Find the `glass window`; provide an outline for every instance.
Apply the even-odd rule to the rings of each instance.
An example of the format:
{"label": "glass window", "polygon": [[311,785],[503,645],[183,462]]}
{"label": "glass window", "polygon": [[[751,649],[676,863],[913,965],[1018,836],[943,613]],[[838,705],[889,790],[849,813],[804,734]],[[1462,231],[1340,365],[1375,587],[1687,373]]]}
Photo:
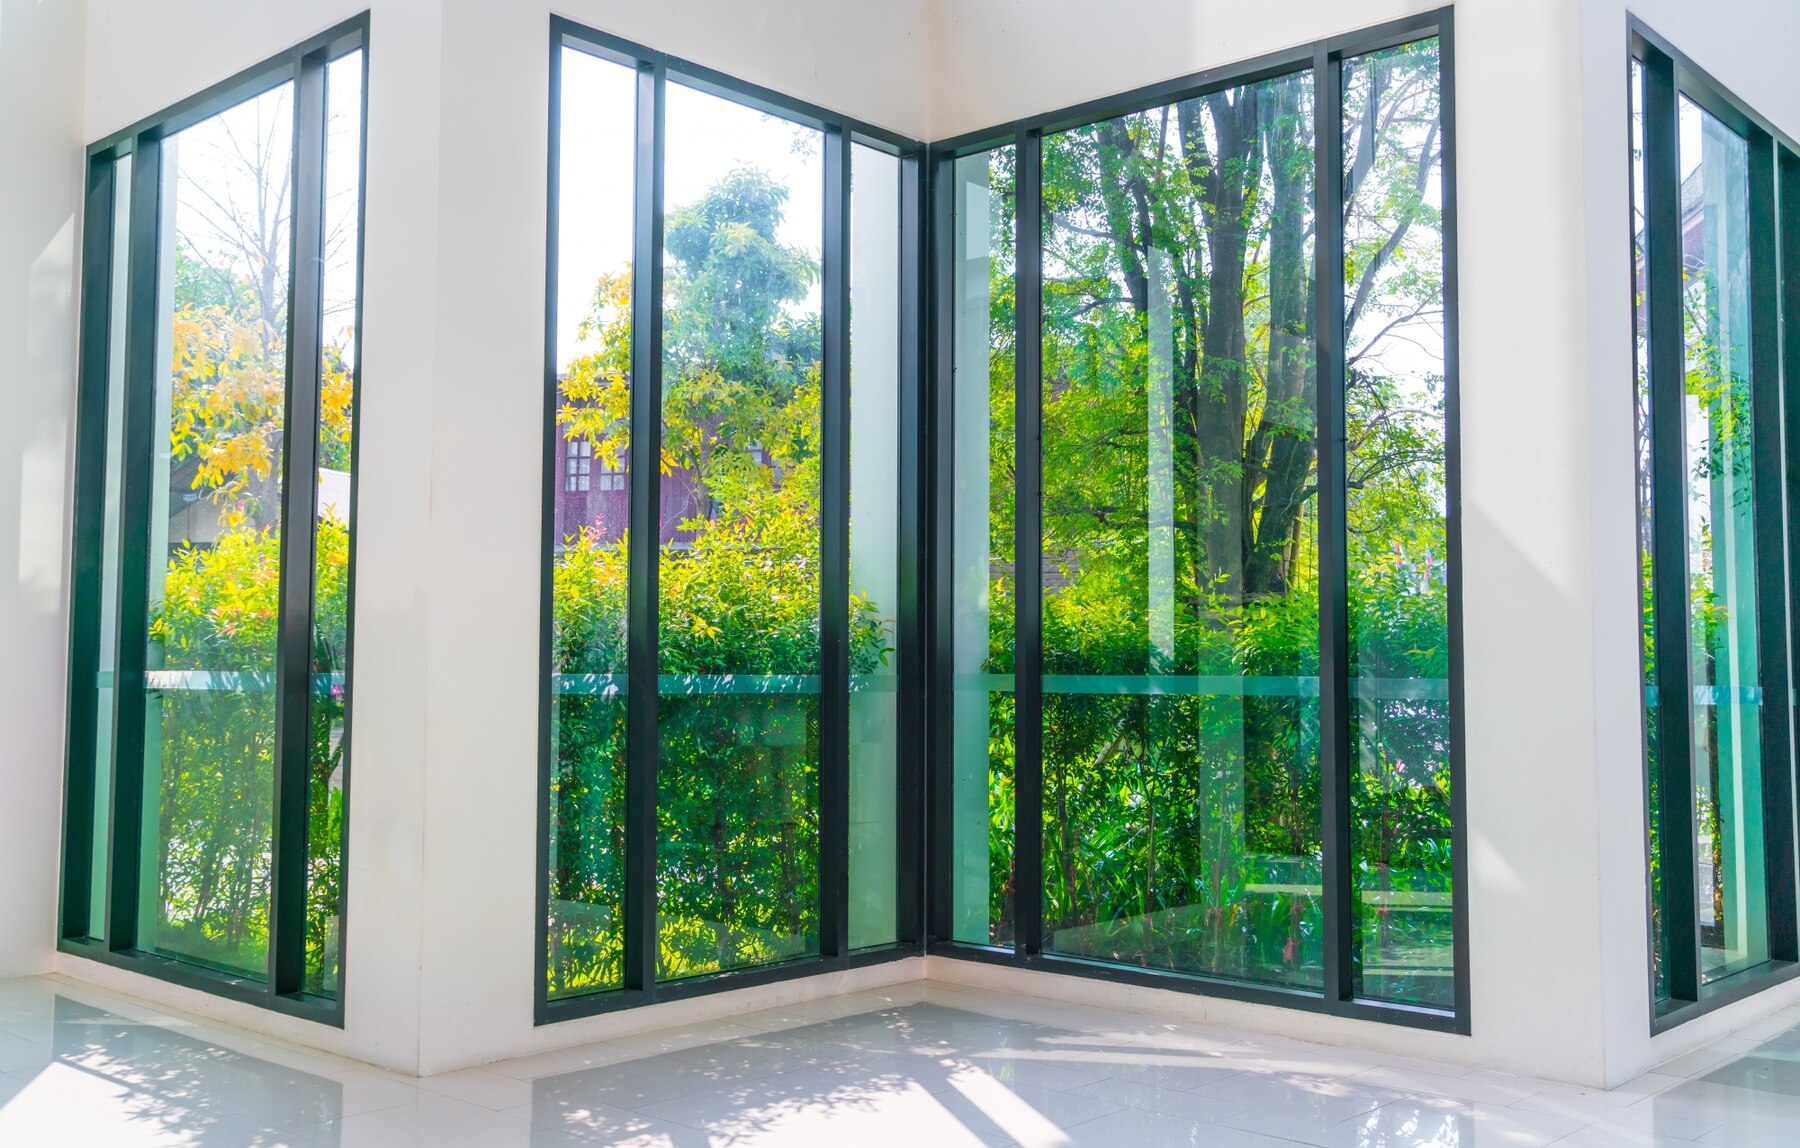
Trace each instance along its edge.
{"label": "glass window", "polygon": [[897,940],[899,732],[898,624],[900,524],[895,510],[900,502],[900,159],[895,155],[859,144],[852,146],[850,269],[850,512],[849,873],[849,946],[856,950]]}
{"label": "glass window", "polygon": [[951,935],[954,940],[1005,946],[1014,943],[1014,799],[1013,700],[1015,421],[1015,148],[1006,146],[954,160],[952,175],[954,226],[952,253],[954,356],[953,398],[952,595],[955,604],[952,626]]}
{"label": "glass window", "polygon": [[[628,493],[623,463],[629,440],[634,165],[635,71],[571,47],[561,50],[557,270],[555,434],[564,468],[555,501],[552,549],[551,750],[547,992],[553,998],[619,987],[623,984],[624,808],[627,666],[626,618]],[[591,466],[597,458],[617,482],[591,490]]]}
{"label": "glass window", "polygon": [[323,250],[321,351],[318,410],[318,460],[314,529],[313,640],[308,811],[305,989],[320,996],[335,996],[340,975],[347,778],[349,762],[350,571],[354,537],[353,494],[359,361],[363,79],[364,57],[360,50],[342,55],[328,66]]}
{"label": "glass window", "polygon": [[126,261],[129,248],[132,157],[127,154],[113,163],[114,215],[108,223],[112,229],[108,316],[103,495],[99,610],[97,621],[97,657],[92,708],[94,758],[92,811],[78,814],[92,817],[87,936],[105,939],[109,868],[112,788],[114,765],[114,720],[117,703],[118,630],[120,583],[121,487],[125,385]]}
{"label": "glass window", "polygon": [[1631,65],[1637,457],[1652,992],[1660,1018],[1682,1020],[1728,981],[1763,968],[1794,944],[1793,900],[1777,895],[1792,877],[1791,780],[1790,707],[1766,705],[1765,691],[1788,697],[1787,580],[1783,488],[1780,344],[1783,271],[1781,192],[1793,163],[1757,119],[1671,54],[1640,38]]}
{"label": "glass window", "polygon": [[1632,61],[1630,83],[1632,149],[1631,162],[1633,228],[1634,403],[1642,681],[1643,691],[1649,871],[1654,999],[1663,1000],[1669,996],[1668,970],[1665,964],[1664,937],[1663,861],[1659,830],[1662,806],[1659,752],[1661,718],[1656,678],[1654,480],[1652,441],[1652,413],[1648,337],[1644,163],[1644,72],[1641,63]]}
{"label": "glass window", "polygon": [[821,370],[820,252],[823,233],[823,133],[671,80],[667,87],[663,317],[662,474],[659,571],[658,980],[669,980],[812,955],[819,951],[818,827]]}
{"label": "glass window", "polygon": [[1679,105],[1682,232],[1688,564],[1689,671],[1692,687],[1692,754],[1702,982],[1711,981],[1768,961],[1768,912],[1762,806],[1761,682],[1758,664],[1754,456],[1750,358],[1749,154],[1746,140],[1684,96]]}
{"label": "glass window", "polygon": [[1043,145],[1043,608],[1044,948],[1063,955],[1286,985],[1322,985],[1315,382],[1312,322],[1313,147],[1312,75],[1304,72],[1046,136]]}
{"label": "glass window", "polygon": [[160,254],[159,344],[153,458],[143,780],[143,878],[138,938],[140,948],[260,980],[267,977],[276,713],[275,680],[283,523],[281,454],[285,438],[293,110],[291,81],[168,138],[162,148],[165,218]]}
{"label": "glass window", "polygon": [[1444,320],[1443,159],[1438,40],[1428,39],[1354,58],[1343,63],[1345,392],[1353,897],[1356,993],[1363,998],[1448,1008],[1454,1007],[1450,666]]}
{"label": "glass window", "polygon": [[266,66],[253,84],[240,78],[163,119],[96,145],[89,154],[90,203],[110,203],[111,218],[86,220],[86,267],[98,268],[84,297],[83,348],[105,348],[104,371],[83,370],[76,549],[98,560],[76,563],[71,622],[71,792],[92,792],[92,845],[68,876],[86,886],[78,897],[65,887],[64,949],[126,961],[153,975],[258,994],[321,1020],[340,1017],[346,804],[350,751],[356,419],[359,393],[364,67],[359,17]]}

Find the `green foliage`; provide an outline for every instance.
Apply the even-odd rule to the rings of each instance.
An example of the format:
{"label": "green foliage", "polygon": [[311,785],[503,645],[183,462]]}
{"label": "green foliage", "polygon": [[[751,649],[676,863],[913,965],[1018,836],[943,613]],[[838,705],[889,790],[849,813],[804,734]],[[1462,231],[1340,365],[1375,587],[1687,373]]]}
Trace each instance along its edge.
{"label": "green foliage", "polygon": [[[262,316],[251,284],[194,264],[185,243],[178,249],[169,435],[176,484],[188,474],[189,491],[170,491],[179,505],[187,494],[201,511],[189,522],[209,540],[173,539],[160,592],[151,602],[149,669],[180,675],[150,694],[147,729],[150,752],[147,774],[158,810],[152,924],[156,949],[200,963],[260,977],[267,964],[276,712],[274,675],[279,619],[281,530],[273,480],[284,420],[285,354],[281,332]],[[345,738],[349,531],[344,520],[327,515],[294,528],[315,530],[314,682],[308,791],[305,981],[308,991],[335,992],[341,888]],[[353,380],[341,351],[327,351],[322,399],[321,460],[326,466],[349,466]]]}

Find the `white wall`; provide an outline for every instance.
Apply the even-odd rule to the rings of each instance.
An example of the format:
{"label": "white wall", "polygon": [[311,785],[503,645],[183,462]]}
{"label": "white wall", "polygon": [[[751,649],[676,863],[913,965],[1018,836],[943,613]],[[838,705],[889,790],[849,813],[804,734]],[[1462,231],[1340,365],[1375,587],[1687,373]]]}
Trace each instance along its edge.
{"label": "white wall", "polygon": [[0,650],[0,729],[6,732],[0,762],[0,975],[44,970],[50,964],[55,933],[60,834],[70,458],[74,391],[74,277],[82,186],[80,101],[83,22],[79,5],[0,0],[0,181],[0,396]]}
{"label": "white wall", "polygon": [[[1772,992],[1653,1041],[1649,1038],[1632,486],[1623,0],[1462,0],[1456,6],[1466,678],[1473,1037],[1408,1037],[1414,1048],[1457,1060],[1594,1083],[1615,1082],[1800,995],[1800,988]],[[1283,0],[1247,5],[1229,0],[1126,0],[1100,9],[1072,0],[936,0],[933,28],[932,136],[967,132],[1438,6],[1401,0]],[[1637,11],[1743,97],[1793,131],[1800,90],[1782,56],[1795,42],[1800,12],[1787,0],[1644,0]],[[1288,1018],[1216,1003],[1207,1015],[1333,1039],[1389,1045],[1393,1037],[1364,1025]]]}
{"label": "white wall", "polygon": [[[342,1034],[64,958],[63,968],[396,1067],[449,1068],[713,1010],[741,1008],[861,980],[835,978],[540,1030],[531,1027],[536,806],[536,703],[548,9],[515,0],[372,0],[358,607],[357,751],[351,813],[348,1027]],[[1651,1042],[1647,1033],[1631,517],[1623,9],[1620,0],[1462,0],[1457,15],[1466,610],[1474,1036],[1463,1039],[1218,1002],[1205,1006],[1215,1019],[1598,1083],[1618,1080],[1800,990],[1775,992]],[[26,643],[0,687],[9,736],[0,844],[7,902],[0,903],[0,969],[41,966],[48,952],[61,736],[61,519],[43,520],[40,471],[62,483],[69,406],[73,227],[79,144],[141,118],[360,9],[356,0],[246,5],[227,0],[89,0],[82,123],[59,120],[44,91],[76,92],[81,67],[42,48],[80,36],[77,5],[7,0],[0,23],[0,92],[29,86],[36,115],[5,119],[5,154],[39,156],[0,214],[0,323],[13,324],[0,443],[0,619]],[[931,9],[899,3],[569,0],[558,13],[898,130],[941,138],[1433,7],[1415,0],[1115,0],[1102,14],[1075,0],[939,0]],[[1800,135],[1800,95],[1780,57],[1800,29],[1782,0],[1644,0],[1645,17],[1745,98]],[[8,547],[23,531],[34,543],[17,593]],[[18,25],[39,29],[25,70],[12,64]],[[890,966],[862,977],[914,976],[918,966]]]}
{"label": "white wall", "polygon": [[1632,320],[1625,272],[1631,257],[1628,167],[1618,158],[1629,154],[1628,113],[1624,66],[1628,10],[1791,137],[1800,137],[1800,89],[1787,54],[1800,39],[1800,7],[1787,0],[1632,0],[1582,0],[1579,37],[1581,162],[1582,272],[1589,304],[1582,318],[1587,353],[1582,377],[1593,413],[1585,446],[1593,460],[1590,492],[1595,707],[1598,716],[1593,768],[1602,794],[1598,880],[1602,891],[1608,1080],[1619,1081],[1703,1044],[1775,1008],[1800,1001],[1800,985],[1789,984],[1650,1038],[1646,1017],[1648,945],[1644,915],[1643,799],[1637,682],[1636,539],[1633,531]]}
{"label": "white wall", "polygon": [[930,139],[941,139],[1251,58],[1441,6],[1432,0],[1118,0],[1100,5],[1083,0],[928,0],[932,8]]}
{"label": "white wall", "polygon": [[[357,581],[356,742],[351,792],[346,1029],[341,1033],[64,959],[64,968],[245,1024],[397,1067],[447,1068],[658,1023],[646,1013],[536,1030],[532,1026],[537,778],[537,715],[542,387],[549,8],[510,0],[372,0]],[[874,1],[749,5],[718,2],[653,5],[576,0],[557,13],[900,131],[923,131],[923,11]],[[126,0],[91,0],[85,135],[97,139],[360,11],[362,0],[314,0],[276,5],[194,0],[148,5]],[[828,978],[704,1007],[749,1008],[846,983]],[[855,978],[856,985],[909,974],[895,967]]]}

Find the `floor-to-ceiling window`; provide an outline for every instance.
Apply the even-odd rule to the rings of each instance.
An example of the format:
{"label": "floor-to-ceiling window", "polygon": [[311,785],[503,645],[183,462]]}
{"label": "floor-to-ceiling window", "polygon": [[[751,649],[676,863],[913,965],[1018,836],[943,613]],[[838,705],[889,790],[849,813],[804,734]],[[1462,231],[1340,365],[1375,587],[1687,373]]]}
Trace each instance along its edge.
{"label": "floor-to-ceiling window", "polygon": [[1794,284],[1782,282],[1780,199],[1800,203],[1794,149],[1645,30],[1636,28],[1630,70],[1635,376],[1652,983],[1658,1023],[1673,1023],[1706,1004],[1783,974],[1797,956],[1789,707],[1771,701],[1789,694],[1789,622],[1783,427],[1782,305],[1793,308]]}
{"label": "floor-to-ceiling window", "polygon": [[1304,71],[1045,136],[1043,147],[1043,631],[1044,949],[1061,954],[1286,985],[1321,984],[1317,551],[1316,383],[1312,316],[1313,89]]}
{"label": "floor-to-ceiling window", "polygon": [[902,676],[902,624],[918,591],[903,559],[902,530],[917,496],[915,391],[918,253],[916,144],[560,21],[554,48],[553,283],[546,497],[547,682],[544,1019],[692,990],[725,973],[785,974],[887,957],[904,937],[916,937],[918,853],[906,851],[901,826],[917,824],[903,716],[917,687]]}
{"label": "floor-to-ceiling window", "polygon": [[344,821],[349,762],[351,591],[361,232],[363,21],[357,20],[91,149],[83,295],[83,344],[71,664],[70,775],[62,934],[65,949],[323,1019],[341,1018]]}
{"label": "floor-to-ceiling window", "polygon": [[1454,347],[1455,300],[1448,15],[1439,13],[1265,62],[1239,79],[1211,78],[955,141],[938,149],[939,315],[939,434],[954,441],[939,457],[940,639],[951,642],[949,687],[938,696],[940,911],[933,921],[941,951],[1163,985],[1231,980],[1242,994],[1316,1007],[1448,1027],[1467,1024],[1461,924]]}

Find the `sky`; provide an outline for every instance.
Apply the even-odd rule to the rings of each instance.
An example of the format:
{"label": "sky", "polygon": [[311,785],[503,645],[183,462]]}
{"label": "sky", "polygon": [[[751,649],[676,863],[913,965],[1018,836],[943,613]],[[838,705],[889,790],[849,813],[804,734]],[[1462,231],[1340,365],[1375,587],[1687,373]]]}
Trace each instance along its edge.
{"label": "sky", "polygon": [[[636,72],[575,48],[564,48],[562,71],[560,186],[558,204],[558,367],[592,348],[580,345],[575,333],[600,274],[626,267],[631,258],[633,203],[633,142]],[[738,167],[758,168],[788,188],[790,195],[779,237],[783,243],[808,250],[817,261],[822,247],[823,158],[820,132],[688,87],[670,77],[665,108],[665,211],[696,201],[721,178]],[[817,307],[817,284],[802,310]]]}

